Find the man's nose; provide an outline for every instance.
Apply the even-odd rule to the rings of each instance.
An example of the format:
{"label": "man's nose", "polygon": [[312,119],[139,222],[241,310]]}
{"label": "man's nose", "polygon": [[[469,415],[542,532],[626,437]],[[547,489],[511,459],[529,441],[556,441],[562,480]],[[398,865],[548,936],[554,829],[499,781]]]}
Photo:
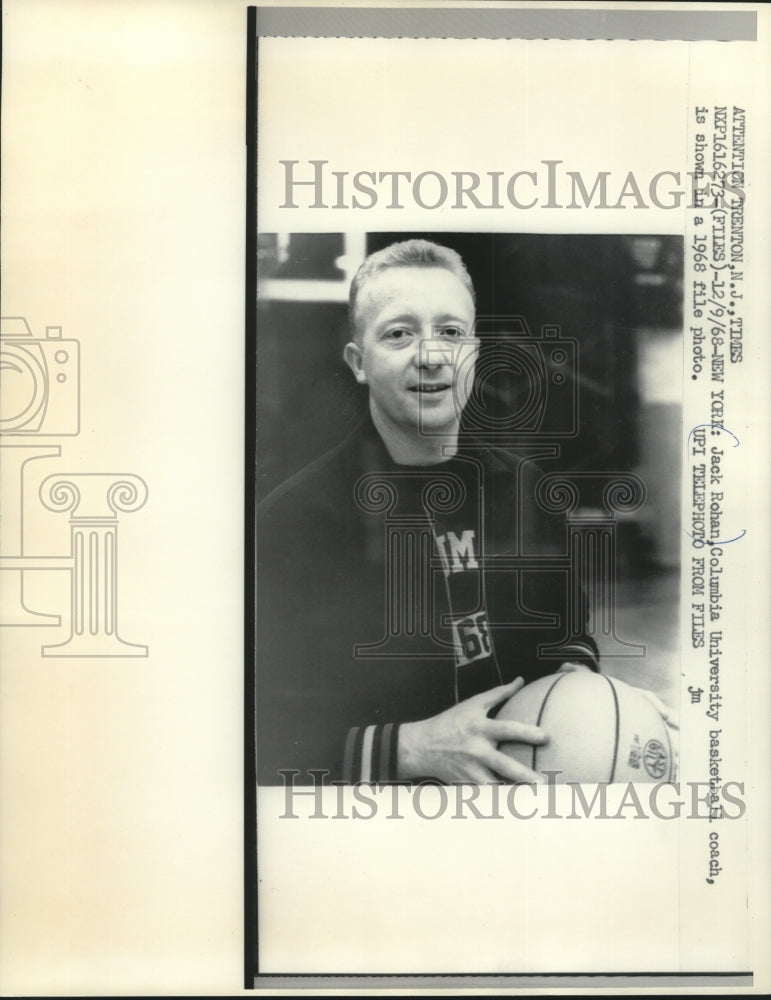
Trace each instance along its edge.
{"label": "man's nose", "polygon": [[433,333],[420,339],[417,357],[419,367],[427,369],[438,368],[452,364],[452,352],[449,346],[434,337]]}

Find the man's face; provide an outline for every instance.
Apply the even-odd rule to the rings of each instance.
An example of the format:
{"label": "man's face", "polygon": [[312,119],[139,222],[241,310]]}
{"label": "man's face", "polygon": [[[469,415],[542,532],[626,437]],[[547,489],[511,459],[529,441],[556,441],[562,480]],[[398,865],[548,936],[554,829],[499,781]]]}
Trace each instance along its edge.
{"label": "man's face", "polygon": [[442,267],[394,267],[375,274],[361,289],[358,302],[359,343],[348,344],[344,355],[359,383],[368,385],[373,415],[405,432],[443,433],[456,431],[471,389],[478,343],[473,336],[475,311],[470,293],[456,276]]}

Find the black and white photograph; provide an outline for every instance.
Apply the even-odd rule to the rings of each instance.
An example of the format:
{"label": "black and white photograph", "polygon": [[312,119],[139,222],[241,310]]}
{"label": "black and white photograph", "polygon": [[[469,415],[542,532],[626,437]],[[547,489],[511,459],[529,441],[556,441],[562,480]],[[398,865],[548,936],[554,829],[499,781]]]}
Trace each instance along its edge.
{"label": "black and white photograph", "polygon": [[257,754],[259,783],[432,781],[473,783],[557,781],[672,781],[677,759],[677,713],[673,703],[678,658],[683,241],[679,237],[456,233],[260,234],[258,243],[257,448],[258,485]]}

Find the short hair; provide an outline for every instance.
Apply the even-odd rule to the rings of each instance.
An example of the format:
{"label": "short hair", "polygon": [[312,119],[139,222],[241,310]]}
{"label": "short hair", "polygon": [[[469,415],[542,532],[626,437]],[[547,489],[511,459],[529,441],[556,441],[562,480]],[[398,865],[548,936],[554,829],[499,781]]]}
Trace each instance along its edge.
{"label": "short hair", "polygon": [[395,243],[369,255],[360,266],[351,283],[349,297],[349,321],[351,333],[355,341],[360,340],[361,335],[357,325],[357,306],[360,293],[368,280],[385,270],[397,267],[438,267],[447,270],[460,280],[469,293],[474,304],[476,298],[473,283],[461,256],[453,249],[422,239],[412,239],[406,241]]}

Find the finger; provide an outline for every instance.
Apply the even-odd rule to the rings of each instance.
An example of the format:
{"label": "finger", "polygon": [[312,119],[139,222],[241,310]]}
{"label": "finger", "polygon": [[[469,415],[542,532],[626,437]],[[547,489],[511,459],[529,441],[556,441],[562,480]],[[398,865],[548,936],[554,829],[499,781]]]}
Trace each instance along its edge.
{"label": "finger", "polygon": [[500,779],[493,770],[478,764],[477,766],[469,769],[469,777],[464,780],[468,783],[472,783],[478,785],[492,784],[500,781]]}
{"label": "finger", "polygon": [[549,738],[547,733],[536,725],[509,720],[493,719],[486,721],[482,732],[496,743],[507,742],[518,742],[533,745],[543,745],[548,743]]}
{"label": "finger", "polygon": [[545,784],[547,780],[545,775],[532,769],[499,751],[491,749],[482,759],[489,768],[501,777],[510,782],[515,783]]}
{"label": "finger", "polygon": [[486,711],[508,699],[510,697],[524,686],[524,681],[522,677],[518,677],[513,681],[508,684],[499,686],[475,696],[471,700],[475,700]]}
{"label": "finger", "polygon": [[477,758],[465,761],[457,770],[457,773],[442,783],[450,785],[476,784],[480,785],[497,782],[501,781],[492,770],[487,767]]}

